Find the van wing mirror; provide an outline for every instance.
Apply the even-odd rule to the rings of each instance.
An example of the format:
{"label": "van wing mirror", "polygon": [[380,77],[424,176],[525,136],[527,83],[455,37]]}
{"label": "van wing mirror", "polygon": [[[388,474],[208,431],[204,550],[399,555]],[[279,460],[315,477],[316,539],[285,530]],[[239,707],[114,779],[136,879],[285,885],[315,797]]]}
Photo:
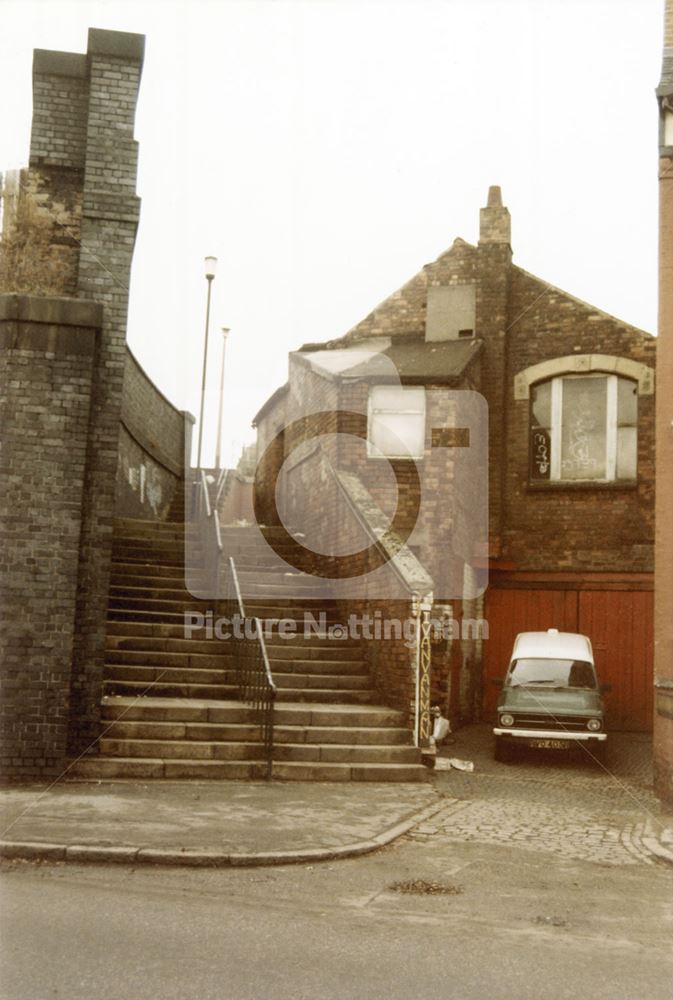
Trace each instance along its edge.
{"label": "van wing mirror", "polygon": [[604,683],[600,685],[600,689],[601,693],[609,693],[613,690],[613,685],[610,683]]}

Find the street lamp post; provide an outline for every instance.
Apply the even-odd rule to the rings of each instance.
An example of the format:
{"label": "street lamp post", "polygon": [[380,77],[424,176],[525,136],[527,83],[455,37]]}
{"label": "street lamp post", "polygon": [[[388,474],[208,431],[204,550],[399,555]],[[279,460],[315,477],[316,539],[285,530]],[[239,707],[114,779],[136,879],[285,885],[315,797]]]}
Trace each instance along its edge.
{"label": "street lamp post", "polygon": [[221,465],[221,448],[222,428],[223,406],[224,373],[225,369],[225,359],[227,339],[231,329],[223,327],[222,332],[223,337],[220,378],[218,415],[215,467],[220,471]]}
{"label": "street lamp post", "polygon": [[211,292],[212,282],[215,276],[217,263],[217,258],[210,256],[205,258],[205,276],[208,284],[204,349],[201,394],[199,427],[197,463],[197,468],[200,473],[201,465],[203,428],[207,362],[210,305],[211,299]]}

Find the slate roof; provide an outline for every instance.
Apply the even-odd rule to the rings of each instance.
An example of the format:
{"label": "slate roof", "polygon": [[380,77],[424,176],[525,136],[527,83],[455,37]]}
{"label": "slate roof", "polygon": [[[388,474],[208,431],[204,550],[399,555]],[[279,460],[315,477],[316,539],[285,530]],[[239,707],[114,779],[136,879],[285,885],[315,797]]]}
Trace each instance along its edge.
{"label": "slate roof", "polygon": [[483,342],[473,338],[446,341],[428,342],[420,335],[390,338],[376,338],[382,342],[377,345],[374,339],[368,341],[366,346],[355,344],[347,349],[310,350],[302,355],[304,360],[320,373],[333,378],[374,378],[380,381],[388,379],[420,383],[430,382],[444,384],[453,383],[460,379],[469,365],[480,352]]}

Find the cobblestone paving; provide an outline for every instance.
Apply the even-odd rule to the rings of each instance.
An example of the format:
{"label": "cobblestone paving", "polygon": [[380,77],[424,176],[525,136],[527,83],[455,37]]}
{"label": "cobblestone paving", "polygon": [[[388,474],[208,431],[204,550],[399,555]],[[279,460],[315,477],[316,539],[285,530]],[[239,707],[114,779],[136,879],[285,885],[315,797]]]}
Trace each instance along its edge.
{"label": "cobblestone paving", "polygon": [[468,727],[455,734],[455,742],[441,750],[441,756],[473,760],[475,772],[435,771],[436,787],[454,800],[411,835],[417,842],[439,837],[449,842],[472,842],[507,845],[538,852],[548,852],[568,860],[588,861],[604,865],[657,864],[649,846],[654,835],[665,844],[673,834],[673,816],[663,815],[650,787],[651,744],[648,738],[639,734],[619,734],[612,738],[605,769],[581,753],[564,755],[524,753],[511,765],[493,761],[491,728],[482,725]]}

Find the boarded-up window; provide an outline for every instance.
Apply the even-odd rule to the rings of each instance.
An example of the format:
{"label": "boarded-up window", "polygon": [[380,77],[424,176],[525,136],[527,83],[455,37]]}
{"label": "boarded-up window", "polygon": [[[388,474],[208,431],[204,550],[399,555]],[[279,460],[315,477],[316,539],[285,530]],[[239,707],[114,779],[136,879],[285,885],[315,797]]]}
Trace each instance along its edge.
{"label": "boarded-up window", "polygon": [[433,287],[428,288],[426,318],[426,341],[442,341],[466,338],[474,334],[475,326],[476,297],[474,284]]}
{"label": "boarded-up window", "polygon": [[634,480],[637,474],[637,384],[631,380],[612,375],[591,374],[560,376],[532,387],[530,418],[530,467],[532,480],[599,481]]}
{"label": "boarded-up window", "polygon": [[425,438],[425,392],[423,388],[410,388],[386,385],[371,387],[368,404],[368,429],[367,452],[369,457],[381,457],[411,459],[423,457]]}

